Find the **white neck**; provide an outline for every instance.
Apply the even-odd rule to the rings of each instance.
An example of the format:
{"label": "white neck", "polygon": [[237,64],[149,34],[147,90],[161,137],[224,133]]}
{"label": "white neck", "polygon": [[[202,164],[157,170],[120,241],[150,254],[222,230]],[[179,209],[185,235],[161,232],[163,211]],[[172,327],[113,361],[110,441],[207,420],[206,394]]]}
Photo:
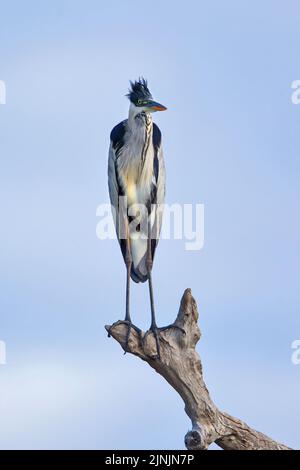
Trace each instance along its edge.
{"label": "white neck", "polygon": [[[151,113],[147,112],[142,108],[141,107],[137,107],[132,103],[131,103],[129,108],[128,123],[129,128],[134,129],[142,127],[144,127],[148,124],[152,123],[152,118]],[[146,119],[142,118],[142,115],[139,119],[139,116],[143,111],[146,115]]]}

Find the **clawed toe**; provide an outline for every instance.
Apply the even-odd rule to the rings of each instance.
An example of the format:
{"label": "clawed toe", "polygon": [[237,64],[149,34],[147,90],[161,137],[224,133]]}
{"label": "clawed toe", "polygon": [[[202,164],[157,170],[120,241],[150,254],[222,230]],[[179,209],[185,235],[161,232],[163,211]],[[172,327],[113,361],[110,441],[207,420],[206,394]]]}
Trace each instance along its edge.
{"label": "clawed toe", "polygon": [[128,346],[131,330],[132,329],[133,329],[139,334],[137,335],[141,335],[141,330],[137,327],[130,321],[126,320],[120,320],[111,325],[111,326],[108,331],[108,337],[112,336],[111,335],[111,332],[113,328],[119,325],[125,325],[129,328],[127,330],[125,343],[124,348],[124,353],[125,355],[128,351],[129,352]]}
{"label": "clawed toe", "polygon": [[120,325],[124,324],[125,325],[129,326],[130,322],[129,322],[125,320],[122,321],[120,320],[112,324],[108,330],[108,337],[112,336],[111,335],[112,329],[117,326]]}
{"label": "clawed toe", "polygon": [[123,346],[124,354],[130,351],[128,347],[131,331],[133,328],[141,339],[143,347],[144,347],[146,340],[147,336],[152,333],[155,339],[156,346],[156,350],[157,354],[150,357],[154,359],[161,360],[161,349],[160,340],[163,340],[163,337],[160,338],[160,332],[166,331],[173,328],[179,330],[182,334],[186,335],[186,331],[181,327],[174,323],[163,327],[158,327],[155,325],[151,325],[150,329],[142,337],[142,331],[137,327],[129,320],[120,320],[111,325],[108,331],[108,336],[111,337],[113,328],[119,325],[126,325],[127,327],[126,338]]}
{"label": "clawed toe", "polygon": [[186,331],[185,330],[174,323],[173,324],[167,325],[168,326],[158,328],[159,331],[165,331],[169,329],[174,328],[179,330],[185,335],[186,335]]}
{"label": "clawed toe", "polygon": [[155,327],[152,326],[145,334],[143,338],[142,337],[142,342],[143,346],[144,346],[146,339],[150,332],[151,333],[152,333],[155,339],[156,343],[156,347],[157,353],[155,356],[151,356],[153,360],[154,359],[159,359],[160,361],[160,347],[159,328]]}
{"label": "clawed toe", "polygon": [[129,327],[129,329],[134,329],[139,335],[141,334],[141,330],[131,322],[127,320],[120,320],[112,324],[108,331],[108,335],[111,336],[111,330],[115,327],[119,325],[125,325]]}

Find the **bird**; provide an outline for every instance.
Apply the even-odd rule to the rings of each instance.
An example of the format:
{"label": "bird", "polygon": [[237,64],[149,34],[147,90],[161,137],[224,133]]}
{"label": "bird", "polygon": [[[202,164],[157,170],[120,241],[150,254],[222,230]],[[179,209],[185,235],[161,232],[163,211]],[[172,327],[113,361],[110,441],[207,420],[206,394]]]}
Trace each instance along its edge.
{"label": "bird", "polygon": [[140,284],[148,281],[151,313],[151,324],[150,329],[156,338],[157,357],[160,357],[159,330],[156,320],[152,276],[152,269],[154,257],[160,234],[162,222],[163,207],[165,196],[165,168],[162,144],[162,135],[158,126],[153,122],[152,113],[160,111],[166,111],[166,107],[154,100],[145,78],[141,77],[137,80],[131,81],[127,97],[130,101],[128,118],[116,125],[111,131],[108,164],[108,188],[116,231],[126,268],[126,305],[125,320],[116,323],[125,323],[128,327],[125,348],[125,354],[128,350],[128,344],[131,328],[135,328],[140,333],[139,329],[132,323],[130,309],[130,280]]}

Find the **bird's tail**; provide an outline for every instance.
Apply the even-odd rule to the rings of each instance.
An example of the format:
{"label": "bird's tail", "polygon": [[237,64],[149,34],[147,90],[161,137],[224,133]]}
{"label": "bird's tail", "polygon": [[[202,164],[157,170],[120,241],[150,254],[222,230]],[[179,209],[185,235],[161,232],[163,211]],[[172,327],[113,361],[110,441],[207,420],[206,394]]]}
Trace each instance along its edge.
{"label": "bird's tail", "polygon": [[131,270],[131,278],[134,282],[139,283],[141,282],[142,283],[146,282],[148,279],[148,274],[143,274],[134,268],[133,264]]}
{"label": "bird's tail", "polygon": [[138,238],[131,238],[130,242],[130,246],[131,250],[132,260],[131,277],[133,281],[137,283],[142,282],[142,283],[147,281],[148,277],[146,264],[147,248],[148,240],[139,236]]}
{"label": "bird's tail", "polygon": [[[131,271],[131,278],[134,282],[139,283],[139,282],[143,283],[148,280],[147,259],[147,255],[148,239],[139,239],[137,240],[131,240],[131,246],[132,262],[133,260]],[[151,243],[151,256],[153,261],[158,240],[152,238]]]}

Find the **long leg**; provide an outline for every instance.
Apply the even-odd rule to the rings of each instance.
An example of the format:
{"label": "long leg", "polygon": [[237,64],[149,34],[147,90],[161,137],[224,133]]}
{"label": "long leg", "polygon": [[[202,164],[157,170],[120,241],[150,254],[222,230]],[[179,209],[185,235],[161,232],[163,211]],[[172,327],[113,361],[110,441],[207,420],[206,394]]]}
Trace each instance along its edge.
{"label": "long leg", "polygon": [[130,245],[129,236],[127,236],[126,243],[126,250],[125,261],[127,273],[126,286],[126,308],[125,321],[127,321],[131,323],[130,306],[130,276],[132,263],[132,259],[130,249]]}
{"label": "long leg", "polygon": [[126,306],[125,321],[128,325],[125,347],[125,355],[127,351],[128,353],[128,344],[132,326],[132,324],[130,312],[130,277],[132,262],[132,260],[130,248],[130,244],[129,233],[127,233],[126,244],[126,248],[125,261],[127,273],[126,280]]}
{"label": "long leg", "polygon": [[148,278],[149,292],[150,297],[151,315],[151,324],[150,329],[153,333],[155,337],[156,341],[157,351],[158,358],[160,358],[160,348],[158,330],[156,319],[154,301],[153,287],[152,278],[152,270],[153,262],[152,258],[151,239],[151,219],[149,215],[148,228],[147,254],[146,262]]}
{"label": "long leg", "polygon": [[[124,321],[119,321],[113,324],[111,328],[112,328],[120,324],[126,324],[128,328],[127,329],[125,344],[124,348],[125,352],[124,354],[129,351],[128,346],[129,339],[132,327],[138,334],[141,334],[141,330],[134,325],[132,323],[130,312],[130,279],[132,263],[132,259],[130,247],[130,240],[128,226],[127,224],[127,230],[125,244],[126,242],[125,249],[125,253],[126,275],[126,308],[125,317]],[[110,331],[109,334],[110,337]]]}

